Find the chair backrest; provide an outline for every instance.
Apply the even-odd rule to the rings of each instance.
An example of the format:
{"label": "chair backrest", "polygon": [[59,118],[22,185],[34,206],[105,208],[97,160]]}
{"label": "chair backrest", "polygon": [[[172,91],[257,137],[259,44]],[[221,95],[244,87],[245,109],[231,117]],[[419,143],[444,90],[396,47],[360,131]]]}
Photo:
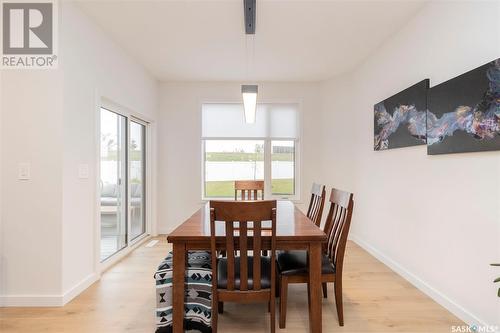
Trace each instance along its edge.
{"label": "chair backrest", "polygon": [[234,181],[235,189],[235,200],[238,200],[238,192],[242,193],[240,196],[241,200],[259,200],[258,195],[259,190],[261,193],[261,198],[260,200],[264,200],[264,181],[243,181]]}
{"label": "chair backrest", "polygon": [[350,227],[354,204],[353,198],[353,194],[348,192],[342,191],[334,188],[331,191],[330,199],[329,200],[331,204],[325,225],[324,230],[328,237],[328,241],[326,247],[326,251],[330,259],[335,266],[336,272],[341,274],[342,270],[343,262],[348,235]]}
{"label": "chair backrest", "polygon": [[[275,272],[276,228],[276,200],[264,200],[262,201],[210,201],[211,256],[212,260],[213,281],[217,280],[218,273],[217,268],[217,254],[216,231],[215,221],[222,221],[225,225],[225,243],[224,247],[227,254],[227,291],[235,291],[235,250],[240,250],[240,282],[239,291],[248,291],[248,255],[249,251],[253,251],[253,291],[261,291],[261,267],[262,231],[271,232],[271,267],[271,276],[275,277]],[[262,221],[271,221],[271,228],[262,228]],[[213,288],[217,288],[216,282]],[[239,226],[234,226],[236,222]]]}
{"label": "chair backrest", "polygon": [[326,194],[325,186],[319,184],[313,183],[311,191],[311,197],[307,213],[307,217],[317,226],[320,227],[321,221],[324,205]]}

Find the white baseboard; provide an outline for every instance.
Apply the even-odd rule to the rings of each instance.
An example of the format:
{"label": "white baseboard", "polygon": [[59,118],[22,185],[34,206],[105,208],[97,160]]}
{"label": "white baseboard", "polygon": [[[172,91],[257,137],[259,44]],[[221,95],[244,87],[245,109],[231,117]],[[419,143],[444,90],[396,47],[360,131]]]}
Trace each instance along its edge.
{"label": "white baseboard", "polygon": [[91,285],[98,280],[98,274],[93,273],[68,290],[62,295],[16,295],[0,296],[0,307],[60,307],[65,305],[70,301],[77,296]]}
{"label": "white baseboard", "polygon": [[0,307],[58,307],[62,306],[62,295],[11,295],[5,296],[5,295],[0,297]]}
{"label": "white baseboard", "polygon": [[[88,275],[88,276],[66,291],[61,295],[0,295],[0,307],[59,307],[64,306],[97,281],[99,280],[100,274],[94,272]],[[106,264],[101,266],[102,271],[109,268],[130,254],[134,250],[152,238],[150,237],[152,236],[146,235],[139,239],[132,245],[116,254],[113,259]]]}
{"label": "white baseboard", "polygon": [[391,269],[408,281],[418,289],[463,321],[468,325],[474,325],[479,326],[492,327],[463,307],[453,301],[444,294],[436,289],[408,270],[403,266],[386,255],[356,235],[352,234],[348,238],[360,246],[369,253]]}
{"label": "white baseboard", "polygon": [[64,293],[62,297],[62,306],[66,305],[69,302],[98,280],[99,280],[99,276],[95,273],[92,273],[84,279]]}

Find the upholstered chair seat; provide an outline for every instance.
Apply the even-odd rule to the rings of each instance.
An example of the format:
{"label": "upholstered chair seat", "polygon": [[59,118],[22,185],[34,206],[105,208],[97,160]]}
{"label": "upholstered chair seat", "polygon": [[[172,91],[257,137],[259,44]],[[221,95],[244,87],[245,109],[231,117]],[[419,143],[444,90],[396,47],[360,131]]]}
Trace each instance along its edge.
{"label": "upholstered chair seat", "polygon": [[[269,289],[271,285],[271,259],[268,257],[261,257],[261,289]],[[218,289],[227,289],[227,258],[220,258],[217,263],[218,275]],[[253,289],[253,257],[249,256],[247,259],[248,263],[247,268],[248,266],[248,287],[250,290]],[[236,289],[240,289],[240,257],[235,257],[235,279],[234,284]]]}
{"label": "upholstered chair seat", "polygon": [[[300,275],[308,273],[307,252],[305,251],[296,250],[283,252],[278,253],[277,259],[278,269],[280,274],[285,275]],[[335,273],[335,268],[334,266],[326,254],[323,254],[322,259],[322,274],[331,274]]]}

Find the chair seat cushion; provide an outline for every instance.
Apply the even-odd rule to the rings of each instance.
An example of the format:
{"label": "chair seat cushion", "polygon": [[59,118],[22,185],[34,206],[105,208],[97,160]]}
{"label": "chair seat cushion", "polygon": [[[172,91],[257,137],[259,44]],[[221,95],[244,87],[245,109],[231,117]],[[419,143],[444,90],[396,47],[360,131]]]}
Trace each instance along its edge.
{"label": "chair seat cushion", "polygon": [[[266,289],[270,288],[271,284],[271,261],[269,257],[261,257],[261,289]],[[218,267],[218,289],[227,289],[227,258],[220,258],[217,263]],[[249,290],[253,289],[253,257],[248,255],[248,288]],[[235,289],[240,289],[240,257],[235,257]]]}
{"label": "chair seat cushion", "polygon": [[[295,251],[285,251],[278,253],[277,258],[278,267],[280,274],[285,275],[299,275],[308,273],[307,256],[307,251],[293,250]],[[331,274],[335,273],[335,267],[331,262],[326,254],[322,254],[322,274]]]}

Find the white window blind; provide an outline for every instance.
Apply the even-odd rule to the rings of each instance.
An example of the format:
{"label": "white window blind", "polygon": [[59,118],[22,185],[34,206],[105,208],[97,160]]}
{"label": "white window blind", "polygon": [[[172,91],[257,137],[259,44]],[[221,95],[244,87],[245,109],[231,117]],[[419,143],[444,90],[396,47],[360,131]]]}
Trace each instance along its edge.
{"label": "white window blind", "polygon": [[256,121],[252,124],[245,123],[244,113],[242,104],[221,104],[211,103],[202,105],[202,138],[272,138],[297,139],[299,135],[298,104],[258,104],[256,114]]}

